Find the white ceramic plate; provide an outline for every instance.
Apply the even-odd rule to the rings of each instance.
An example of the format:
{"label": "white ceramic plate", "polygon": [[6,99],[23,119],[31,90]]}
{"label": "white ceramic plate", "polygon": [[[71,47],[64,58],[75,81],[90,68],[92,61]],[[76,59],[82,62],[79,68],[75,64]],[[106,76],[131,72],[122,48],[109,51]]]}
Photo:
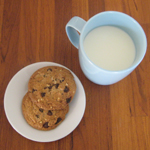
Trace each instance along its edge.
{"label": "white ceramic plate", "polygon": [[14,129],[20,134],[28,139],[35,141],[42,142],[49,142],[58,140],[68,135],[69,134],[77,127],[81,120],[84,114],[86,103],[86,98],[84,89],[80,81],[76,75],[72,72],[74,76],[77,87],[77,90],[75,95],[71,103],[69,104],[70,108],[68,113],[66,116],[65,120],[56,128],[52,130],[48,131],[43,131],[37,130],[28,125],[23,116],[21,107],[22,103],[22,99],[28,89],[28,81],[33,72],[42,67],[47,66],[60,66],[65,68],[67,68],[59,64],[51,62],[38,62],[40,63],[35,63],[28,66],[22,69],[12,78],[7,87],[6,90],[4,97],[4,106],[5,112],[9,122]]}

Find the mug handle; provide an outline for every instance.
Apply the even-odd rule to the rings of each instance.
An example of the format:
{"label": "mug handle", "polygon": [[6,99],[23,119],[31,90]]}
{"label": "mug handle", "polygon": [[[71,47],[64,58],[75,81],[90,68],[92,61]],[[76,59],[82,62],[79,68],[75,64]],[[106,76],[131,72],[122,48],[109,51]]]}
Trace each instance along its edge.
{"label": "mug handle", "polygon": [[82,30],[86,22],[86,21],[79,17],[75,16],[76,17],[71,18],[69,22],[67,23],[66,28],[66,32],[69,39],[72,44],[78,49],[79,45],[79,32],[80,34]]}

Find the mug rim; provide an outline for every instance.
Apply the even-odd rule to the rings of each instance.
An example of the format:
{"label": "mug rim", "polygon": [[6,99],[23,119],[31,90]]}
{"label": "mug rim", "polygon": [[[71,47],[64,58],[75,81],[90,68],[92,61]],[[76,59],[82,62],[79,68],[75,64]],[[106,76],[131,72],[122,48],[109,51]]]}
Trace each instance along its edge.
{"label": "mug rim", "polygon": [[[145,33],[141,25],[132,17],[127,14],[123,13],[124,12],[114,11],[105,11],[101,12],[93,16],[88,20],[83,28],[80,36],[79,42],[80,48],[81,46],[80,50],[84,56],[90,63],[91,64],[96,68],[100,70],[104,71],[108,73],[121,73],[129,71],[134,69],[140,64],[144,57],[146,53],[147,49],[147,38]],[[85,52],[83,44],[84,36],[83,38],[83,33],[89,22],[93,20],[96,17],[100,15],[109,14],[107,13],[113,14],[117,14],[122,15],[129,18],[129,19],[137,25],[138,25],[138,26],[141,31],[141,32],[143,35],[145,43],[144,51],[139,61],[134,65],[132,65],[126,69],[120,70],[108,70],[100,67],[93,63],[89,58]]]}

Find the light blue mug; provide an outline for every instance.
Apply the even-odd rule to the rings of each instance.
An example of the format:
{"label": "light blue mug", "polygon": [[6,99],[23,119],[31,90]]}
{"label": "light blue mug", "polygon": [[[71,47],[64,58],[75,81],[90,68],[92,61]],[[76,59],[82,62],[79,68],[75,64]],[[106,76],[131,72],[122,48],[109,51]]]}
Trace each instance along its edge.
{"label": "light blue mug", "polygon": [[[131,73],[140,63],[143,59],[146,53],[147,45],[147,40],[144,31],[138,22],[134,19],[128,15],[120,12],[114,11],[106,11],[95,15],[86,22],[86,21],[79,17],[74,17],[67,23],[66,28],[66,32],[69,39],[74,46],[78,49],[79,55],[79,60],[81,68],[86,77],[93,82],[100,85],[108,85],[113,84],[121,80]],[[90,31],[97,27],[102,26],[109,26],[115,26],[123,30],[127,33],[128,33],[134,42],[136,50],[136,54],[135,59],[132,65],[128,68],[124,70],[115,71],[111,71],[103,69],[94,64],[88,57],[85,52],[84,49],[83,43],[86,36]]]}

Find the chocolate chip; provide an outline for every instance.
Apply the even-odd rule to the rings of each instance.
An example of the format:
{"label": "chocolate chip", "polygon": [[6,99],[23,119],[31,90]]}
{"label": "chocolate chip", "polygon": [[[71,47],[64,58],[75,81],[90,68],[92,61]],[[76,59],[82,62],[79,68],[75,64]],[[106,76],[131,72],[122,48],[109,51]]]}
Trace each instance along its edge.
{"label": "chocolate chip", "polygon": [[60,79],[60,83],[61,83],[65,80],[64,76],[61,81]]}
{"label": "chocolate chip", "polygon": [[44,89],[47,89],[49,87],[44,87]]}
{"label": "chocolate chip", "polygon": [[46,92],[45,94],[44,92],[40,94],[42,95],[40,96],[45,97]]}
{"label": "chocolate chip", "polygon": [[59,83],[58,83],[56,84],[55,85],[56,90],[57,89],[59,85]]}
{"label": "chocolate chip", "polygon": [[49,126],[48,127],[48,122],[45,122],[43,125],[44,128],[48,128]]}
{"label": "chocolate chip", "polygon": [[43,112],[43,109],[39,108],[39,111],[42,112]]}
{"label": "chocolate chip", "polygon": [[66,94],[69,90],[69,89],[66,85],[64,91]]}
{"label": "chocolate chip", "polygon": [[37,118],[39,118],[39,115],[36,115]]}
{"label": "chocolate chip", "polygon": [[32,93],[33,93],[38,90],[35,89],[32,89]]}
{"label": "chocolate chip", "polygon": [[62,120],[59,116],[59,118],[57,118],[57,120],[55,124],[57,124]]}
{"label": "chocolate chip", "polygon": [[49,90],[51,90],[53,86],[49,86],[49,88],[48,86]]}
{"label": "chocolate chip", "polygon": [[48,68],[47,71],[52,71],[52,69],[50,68]]}
{"label": "chocolate chip", "polygon": [[68,97],[70,98],[66,98],[66,102],[69,103],[70,102],[72,97]]}
{"label": "chocolate chip", "polygon": [[47,114],[47,115],[52,116],[52,111],[49,110]]}

